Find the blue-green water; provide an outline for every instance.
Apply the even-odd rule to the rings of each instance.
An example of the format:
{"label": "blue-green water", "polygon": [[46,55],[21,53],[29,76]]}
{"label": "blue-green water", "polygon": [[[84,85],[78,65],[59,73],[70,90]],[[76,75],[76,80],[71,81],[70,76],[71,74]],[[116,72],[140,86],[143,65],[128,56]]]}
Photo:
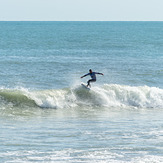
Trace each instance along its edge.
{"label": "blue-green water", "polygon": [[[163,138],[163,122],[162,118],[163,114],[163,22],[0,22],[0,121],[1,125],[0,146],[0,161],[3,162],[161,162],[163,150],[162,146]],[[86,83],[89,77],[80,79],[81,76],[87,73],[90,68],[95,71],[104,73],[104,76],[97,76],[97,82],[93,83],[90,91],[80,86],[81,82]]]}

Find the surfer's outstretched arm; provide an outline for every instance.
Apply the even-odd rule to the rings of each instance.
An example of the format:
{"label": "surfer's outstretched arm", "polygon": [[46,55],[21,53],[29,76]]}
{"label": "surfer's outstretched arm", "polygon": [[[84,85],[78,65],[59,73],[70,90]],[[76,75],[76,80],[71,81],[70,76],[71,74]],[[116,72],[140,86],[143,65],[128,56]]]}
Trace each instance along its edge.
{"label": "surfer's outstretched arm", "polygon": [[101,73],[96,72],[96,74],[104,75],[105,74]]}
{"label": "surfer's outstretched arm", "polygon": [[86,74],[80,77],[82,78],[88,75],[90,75],[88,74],[90,73]]}

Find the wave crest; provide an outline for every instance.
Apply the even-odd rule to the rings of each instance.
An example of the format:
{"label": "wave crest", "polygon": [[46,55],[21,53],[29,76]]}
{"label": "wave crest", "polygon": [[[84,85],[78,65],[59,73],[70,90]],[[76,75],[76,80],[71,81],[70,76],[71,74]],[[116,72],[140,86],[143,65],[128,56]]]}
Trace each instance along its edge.
{"label": "wave crest", "polygon": [[109,107],[126,107],[149,108],[163,108],[163,90],[159,88],[154,87],[142,86],[135,87],[115,84],[106,84],[102,86],[98,86],[94,87],[89,90],[86,89],[81,86],[76,86],[75,88],[71,88],[54,90],[31,91],[24,89],[0,89],[0,102],[6,105],[11,104],[14,106],[26,106],[33,107],[37,106],[43,108],[67,108],[79,106],[90,106],[94,107],[98,106]]}

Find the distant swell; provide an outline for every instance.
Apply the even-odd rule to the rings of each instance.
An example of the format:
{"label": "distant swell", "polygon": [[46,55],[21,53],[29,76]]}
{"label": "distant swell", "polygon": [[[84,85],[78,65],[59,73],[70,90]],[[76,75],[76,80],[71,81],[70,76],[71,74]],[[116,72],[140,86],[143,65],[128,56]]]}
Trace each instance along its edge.
{"label": "distant swell", "polygon": [[112,84],[104,84],[106,85],[91,88],[91,90],[86,89],[81,86],[77,86],[72,88],[53,90],[32,91],[25,89],[0,89],[0,104],[4,106],[9,105],[12,107],[18,106],[19,107],[24,107],[26,106],[31,107],[35,107],[37,106],[43,108],[67,108],[79,106],[89,106],[94,107],[98,106],[109,107],[126,107],[149,108],[163,108],[163,90],[159,88],[154,87],[142,86],[135,87],[122,85]]}

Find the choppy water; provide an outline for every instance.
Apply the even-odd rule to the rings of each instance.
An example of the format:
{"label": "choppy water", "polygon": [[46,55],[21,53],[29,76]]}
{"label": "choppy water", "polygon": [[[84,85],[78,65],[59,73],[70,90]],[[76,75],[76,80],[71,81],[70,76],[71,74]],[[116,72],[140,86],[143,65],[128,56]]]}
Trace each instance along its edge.
{"label": "choppy water", "polygon": [[[163,159],[163,122],[162,118],[163,114],[163,45],[163,22],[0,22],[0,121],[1,125],[0,146],[0,161],[3,162],[116,162],[161,162]],[[80,76],[87,73],[90,68],[96,71],[104,73],[104,76],[97,76],[97,82],[92,84],[91,90],[84,89],[79,83],[88,81],[89,77],[80,79]]]}

